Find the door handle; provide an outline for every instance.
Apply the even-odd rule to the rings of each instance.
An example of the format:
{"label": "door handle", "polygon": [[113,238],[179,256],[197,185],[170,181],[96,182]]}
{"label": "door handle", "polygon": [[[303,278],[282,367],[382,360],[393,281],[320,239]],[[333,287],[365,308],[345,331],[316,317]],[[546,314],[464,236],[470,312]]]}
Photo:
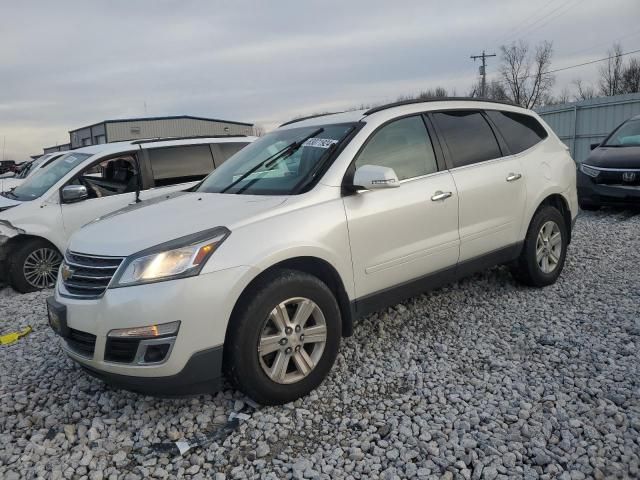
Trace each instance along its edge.
{"label": "door handle", "polygon": [[452,192],[450,192],[436,191],[432,197],[431,198],[432,201],[437,201],[444,200],[452,196]]}
{"label": "door handle", "polygon": [[519,180],[521,177],[522,179],[522,174],[518,173],[511,173],[506,177],[506,181],[509,182],[511,182]]}

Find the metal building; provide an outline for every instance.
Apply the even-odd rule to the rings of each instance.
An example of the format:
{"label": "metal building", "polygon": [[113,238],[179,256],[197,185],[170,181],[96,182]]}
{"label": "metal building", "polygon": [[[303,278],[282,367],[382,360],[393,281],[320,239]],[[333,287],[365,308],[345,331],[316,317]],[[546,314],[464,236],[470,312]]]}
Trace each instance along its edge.
{"label": "metal building", "polygon": [[253,131],[253,124],[240,122],[183,115],[179,116],[154,117],[107,120],[95,124],[70,131],[70,148],[74,149],[85,146],[120,141],[151,138],[168,137],[229,135],[251,135]]}
{"label": "metal building", "polygon": [[70,149],[71,147],[69,143],[65,144],[64,144],[48,147],[43,148],[43,154],[46,154],[54,152],[71,150]]}
{"label": "metal building", "polygon": [[559,137],[570,149],[573,158],[578,162],[585,160],[590,152],[590,144],[599,143],[620,124],[631,117],[640,114],[640,93],[634,93],[614,96],[595,98],[577,102],[538,108],[536,111],[549,125]]}

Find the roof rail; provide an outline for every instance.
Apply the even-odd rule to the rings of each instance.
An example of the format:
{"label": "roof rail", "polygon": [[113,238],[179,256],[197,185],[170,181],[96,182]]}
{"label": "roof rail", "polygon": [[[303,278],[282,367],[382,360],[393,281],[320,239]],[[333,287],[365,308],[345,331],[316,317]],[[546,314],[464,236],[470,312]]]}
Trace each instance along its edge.
{"label": "roof rail", "polygon": [[346,113],[343,111],[339,111],[341,112],[330,112],[318,114],[311,115],[294,119],[286,122],[280,125],[279,127],[280,127],[284,126],[303,121],[314,118],[326,116],[342,113]]}
{"label": "roof rail", "polygon": [[201,135],[191,136],[169,137],[158,137],[147,139],[133,140],[130,144],[139,145],[137,144],[160,142],[166,141],[181,140],[212,138],[246,138],[248,135],[238,134],[234,134],[232,135]]}
{"label": "roof rail", "polygon": [[394,107],[422,103],[449,101],[469,101],[500,104],[519,107],[520,106],[508,101],[502,101],[487,99],[476,97],[438,97],[440,98],[418,99],[406,100],[394,102],[374,107],[364,112],[365,116]]}

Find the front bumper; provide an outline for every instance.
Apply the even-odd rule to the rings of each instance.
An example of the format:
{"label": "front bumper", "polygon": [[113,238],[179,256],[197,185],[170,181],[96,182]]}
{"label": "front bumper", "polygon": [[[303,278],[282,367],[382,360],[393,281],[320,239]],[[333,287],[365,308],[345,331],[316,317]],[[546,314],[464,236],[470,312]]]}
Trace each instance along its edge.
{"label": "front bumper", "polygon": [[[69,333],[61,341],[64,352],[89,373],[108,382],[133,390],[154,394],[173,395],[212,392],[219,386],[222,370],[222,352],[228,322],[235,303],[251,273],[250,267],[237,267],[194,277],[131,287],[107,289],[104,295],[97,299],[81,299],[65,297],[59,280],[53,303],[62,306],[65,312],[65,325]],[[113,330],[164,324],[180,320],[180,327],[167,357],[160,363],[140,364],[130,361],[113,361],[107,334]]]}
{"label": "front bumper", "polygon": [[584,206],[640,206],[640,185],[609,185],[596,183],[593,178],[585,174],[578,169],[577,174],[577,184],[578,196],[580,204]]}

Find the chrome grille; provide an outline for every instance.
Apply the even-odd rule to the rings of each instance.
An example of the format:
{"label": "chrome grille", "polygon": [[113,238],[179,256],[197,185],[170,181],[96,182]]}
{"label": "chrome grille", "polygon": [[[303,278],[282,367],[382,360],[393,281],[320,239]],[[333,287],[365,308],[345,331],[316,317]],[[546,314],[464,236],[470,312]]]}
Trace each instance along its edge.
{"label": "chrome grille", "polygon": [[98,298],[103,294],[124,258],[120,257],[114,257],[98,256],[71,252],[67,252],[62,267],[62,282],[69,296],[81,298]]}

